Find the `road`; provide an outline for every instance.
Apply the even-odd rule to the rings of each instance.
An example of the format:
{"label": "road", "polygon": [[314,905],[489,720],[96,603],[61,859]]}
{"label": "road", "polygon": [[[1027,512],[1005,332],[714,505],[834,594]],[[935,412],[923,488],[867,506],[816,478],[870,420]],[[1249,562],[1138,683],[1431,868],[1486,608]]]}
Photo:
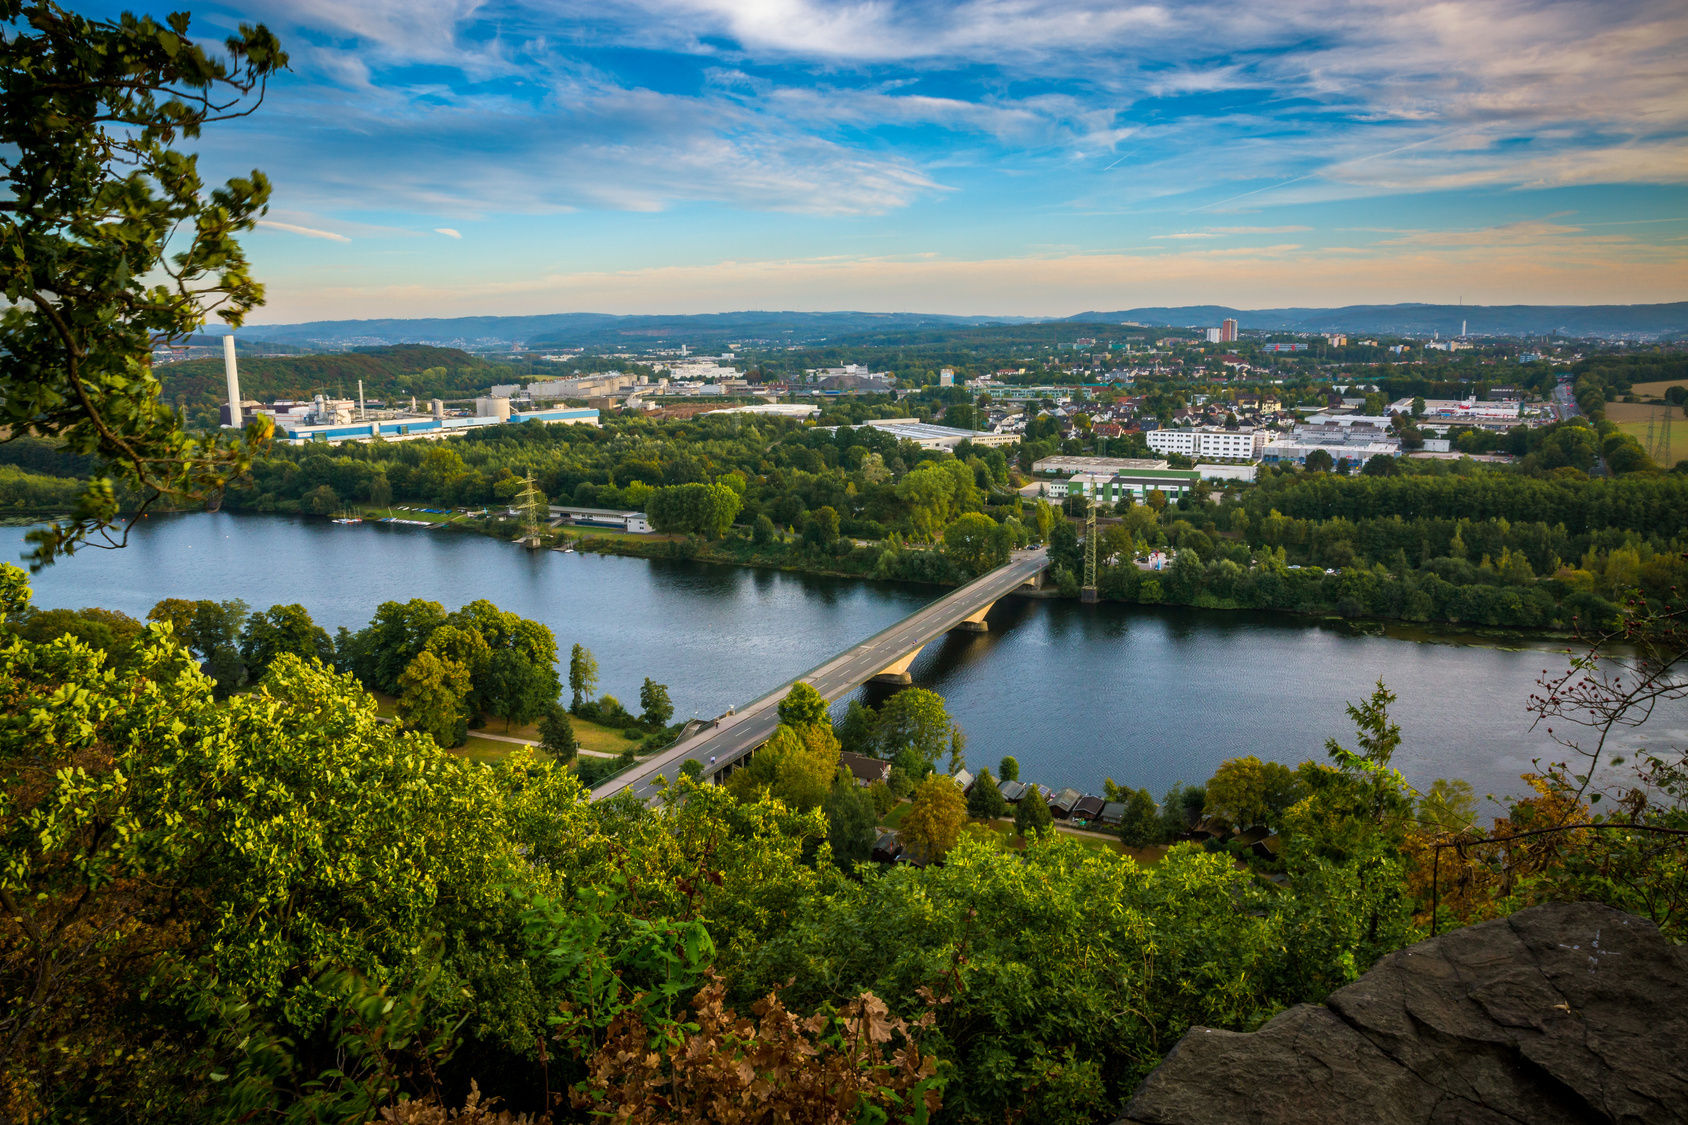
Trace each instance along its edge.
{"label": "road", "polygon": [[829,701],[836,700],[989,605],[1035,578],[1047,563],[1045,550],[1015,552],[1009,563],[956,590],[862,642],[686,738],[632,770],[593,789],[592,798],[598,800],[628,789],[647,801],[655,795],[658,774],[673,780],[687,759],[700,762],[710,775],[766,741],[778,726],[777,705],[797,681],[807,682]]}

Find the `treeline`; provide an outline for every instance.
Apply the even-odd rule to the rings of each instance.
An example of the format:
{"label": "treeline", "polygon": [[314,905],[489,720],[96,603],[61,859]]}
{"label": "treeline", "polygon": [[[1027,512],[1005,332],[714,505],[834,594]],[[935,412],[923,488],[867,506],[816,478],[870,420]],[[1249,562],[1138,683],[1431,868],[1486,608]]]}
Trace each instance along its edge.
{"label": "treeline", "polygon": [[1264,475],[1259,487],[1242,494],[1241,506],[1253,521],[1264,518],[1271,509],[1297,519],[1462,519],[1563,524],[1574,536],[1611,528],[1672,537],[1688,529],[1688,476],[1638,474],[1612,479],[1588,479],[1578,476],[1542,479],[1502,472],[1474,472],[1467,475],[1429,476],[1344,476],[1325,473]]}
{"label": "treeline", "polygon": [[[363,381],[365,397],[392,402],[435,397],[460,398],[484,394],[490,384],[512,381],[506,369],[458,349],[413,344],[357,348],[342,352],[281,357],[243,358],[239,360],[242,394],[265,402],[273,398],[304,400],[319,392],[335,397],[355,397],[358,379]],[[203,359],[159,366],[154,370],[163,387],[162,402],[185,404],[195,416],[214,410],[228,397],[222,359]]]}
{"label": "treeline", "polygon": [[[740,502],[731,519],[750,527],[763,515],[776,527],[801,533],[819,509],[831,509],[845,538],[881,540],[893,535],[934,543],[948,524],[966,512],[983,512],[1000,521],[1019,511],[1020,498],[1011,492],[1007,458],[1001,450],[958,447],[956,455],[917,447],[872,427],[823,429],[753,415],[672,422],[630,419],[601,428],[550,426],[504,427],[445,443],[352,444],[331,448],[279,448],[254,466],[251,485],[228,493],[228,506],[264,511],[329,513],[347,504],[413,502],[442,506],[477,506],[508,502],[522,487],[521,478],[530,472],[547,498],[595,507],[647,510],[654,489],[703,484],[732,490]],[[668,524],[684,531],[703,527],[688,515]]]}
{"label": "treeline", "polygon": [[63,513],[72,510],[83,486],[82,481],[59,476],[40,475],[9,464],[0,464],[0,515],[10,514],[25,515]]}

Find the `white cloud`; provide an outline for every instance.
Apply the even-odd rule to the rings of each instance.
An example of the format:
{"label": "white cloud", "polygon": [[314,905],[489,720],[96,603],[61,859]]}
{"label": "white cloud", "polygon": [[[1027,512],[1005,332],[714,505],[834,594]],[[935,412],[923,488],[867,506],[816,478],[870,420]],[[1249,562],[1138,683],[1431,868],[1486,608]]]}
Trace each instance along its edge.
{"label": "white cloud", "polygon": [[259,227],[284,231],[308,237],[343,243],[349,243],[352,239],[334,232],[282,222],[263,219],[255,220],[255,225]]}
{"label": "white cloud", "polygon": [[435,233],[443,235],[453,239],[459,240],[463,237],[458,230],[451,228],[434,228]]}
{"label": "white cloud", "polygon": [[[827,215],[879,214],[941,190],[937,168],[1035,165],[1051,176],[1051,190],[1098,206],[1167,197],[1300,201],[1481,186],[1688,182],[1688,7],[1670,0],[1152,0],[593,0],[257,0],[255,13],[292,32],[297,76],[280,81],[252,130],[281,113],[290,128],[274,131],[294,170],[289,186],[320,205],[359,206],[378,181],[401,209],[534,210],[581,207],[653,210],[690,200]],[[642,70],[618,73],[609,51],[627,47],[679,53],[660,79]],[[1107,183],[1055,181],[1062,163],[1081,154],[1112,170]],[[281,162],[265,147],[255,154],[280,176]]]}

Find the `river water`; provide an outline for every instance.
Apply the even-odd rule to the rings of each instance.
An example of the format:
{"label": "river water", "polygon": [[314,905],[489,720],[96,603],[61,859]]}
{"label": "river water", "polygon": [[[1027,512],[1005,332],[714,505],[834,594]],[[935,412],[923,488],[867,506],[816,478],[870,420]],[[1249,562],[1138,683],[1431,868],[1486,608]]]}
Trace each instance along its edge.
{"label": "river water", "polygon": [[[1160,794],[1177,781],[1200,782],[1225,758],[1248,754],[1290,763],[1323,756],[1326,737],[1352,738],[1343,704],[1363,699],[1380,676],[1400,698],[1393,712],[1405,735],[1395,763],[1416,786],[1440,777],[1464,778],[1481,794],[1520,793],[1518,775],[1555,748],[1543,733],[1532,733],[1526,703],[1542,671],[1564,667],[1563,643],[1445,636],[1427,640],[1358,634],[1342,625],[1278,615],[1006,598],[990,613],[988,634],[955,633],[926,647],[911,669],[915,684],[942,693],[968,737],[967,759],[976,768],[1015,754],[1023,778],[1099,792],[1104,776]],[[364,626],[380,602],[422,597],[452,608],[480,597],[552,627],[562,648],[584,643],[600,661],[602,689],[635,706],[644,676],[668,683],[678,717],[713,716],[753,699],[943,594],[938,588],[682,562],[529,551],[479,535],[373,524],[354,525],[223,512],[148,518],[122,550],[86,550],[34,577],[35,603],[45,607],[100,606],[142,616],[162,597],[243,599],[255,610],[297,601],[328,629]],[[25,528],[0,528],[0,560],[22,554]],[[1657,718],[1648,727],[1653,744],[1688,733]],[[869,685],[860,697],[878,703],[889,689]]]}

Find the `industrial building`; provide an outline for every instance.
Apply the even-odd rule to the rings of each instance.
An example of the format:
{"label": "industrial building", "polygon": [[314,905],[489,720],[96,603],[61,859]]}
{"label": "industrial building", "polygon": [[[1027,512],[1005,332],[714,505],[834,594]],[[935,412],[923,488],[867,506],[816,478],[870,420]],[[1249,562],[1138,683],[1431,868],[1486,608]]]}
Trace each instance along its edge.
{"label": "industrial building", "polygon": [[[900,441],[911,441],[922,448],[952,450],[964,440],[978,446],[1004,446],[1014,444],[1020,440],[1018,435],[987,433],[925,423],[913,418],[871,420],[863,423],[861,427],[870,427],[888,433]],[[823,427],[829,432],[839,427]]]}
{"label": "industrial building", "polygon": [[1114,458],[1090,456],[1052,456],[1036,460],[1031,467],[1034,474],[1057,474],[1069,476],[1075,473],[1115,473],[1134,470],[1166,470],[1169,463],[1165,460],[1138,458]]}
{"label": "industrial building", "polygon": [[478,399],[476,416],[448,415],[440,399],[431,400],[431,415],[411,410],[369,409],[364,404],[360,380],[358,401],[317,396],[309,403],[277,402],[268,408],[241,400],[234,336],[224,336],[224,358],[228,398],[222,409],[225,427],[243,428],[247,413],[268,415],[275,424],[274,440],[279,444],[298,445],[351,441],[437,439],[484,426],[533,422],[599,425],[599,411],[591,408],[568,408],[514,412],[509,398],[494,396]]}
{"label": "industrial building", "polygon": [[1204,429],[1156,429],[1145,434],[1145,440],[1153,451],[1164,454],[1174,453],[1197,459],[1254,461],[1267,443],[1268,436],[1264,430],[1246,428],[1237,430]]}
{"label": "industrial building", "polygon": [[1172,500],[1191,493],[1203,474],[1192,470],[1128,470],[1121,472],[1080,472],[1065,480],[1059,479],[1029,484],[1020,490],[1022,495],[1060,500],[1072,495],[1083,495],[1098,503],[1114,504],[1128,496],[1140,503],[1152,491],[1158,490]]}

